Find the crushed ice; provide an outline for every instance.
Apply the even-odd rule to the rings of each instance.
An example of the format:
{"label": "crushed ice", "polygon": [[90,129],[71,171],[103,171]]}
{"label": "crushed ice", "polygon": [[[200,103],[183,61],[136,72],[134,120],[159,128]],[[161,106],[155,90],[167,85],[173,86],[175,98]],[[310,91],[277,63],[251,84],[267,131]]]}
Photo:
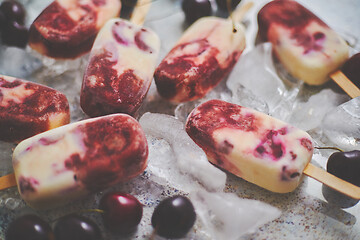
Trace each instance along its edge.
{"label": "crushed ice", "polygon": [[255,200],[239,198],[235,193],[224,193],[222,192],[212,193],[200,190],[190,194],[190,198],[195,206],[197,215],[203,223],[207,233],[211,236],[211,239],[220,239],[235,240],[240,238],[238,237],[248,233],[252,233],[260,226],[279,217],[282,214],[280,210],[268,204]]}
{"label": "crushed ice", "polygon": [[323,121],[321,126],[323,130],[325,135],[336,145],[345,150],[349,150],[359,149],[360,145],[360,96],[342,104],[326,114]]}
{"label": "crushed ice", "polygon": [[[324,90],[304,101],[299,101],[298,96],[302,87],[302,82],[289,81],[273,62],[270,43],[264,43],[253,47],[249,46],[247,53],[242,56],[226,82],[224,81],[204,98],[194,102],[179,104],[175,110],[175,117],[163,114],[146,113],[140,118],[140,122],[146,132],[149,144],[149,165],[144,175],[126,184],[114,187],[123,189],[137,196],[146,207],[138,235],[145,238],[150,228],[149,221],[154,205],[167,189],[176,189],[189,194],[196,208],[200,223],[196,227],[197,233],[189,233],[189,239],[237,239],[243,234],[251,232],[260,226],[278,217],[281,213],[278,209],[259,201],[239,198],[236,194],[221,192],[225,185],[226,175],[208,162],[204,153],[187,135],[184,129],[184,122],[190,111],[200,103],[210,99],[216,98],[253,108],[294,124],[305,130],[316,129],[320,126],[326,136],[336,145],[349,150],[359,148],[360,139],[359,122],[360,99],[354,99],[336,108],[344,100],[343,95],[335,94],[329,90]],[[34,72],[37,72],[34,80],[51,86],[65,93],[69,99],[73,122],[86,117],[79,107],[78,93],[81,85],[81,75],[88,56],[69,61],[56,61],[38,55],[28,49],[5,48],[1,46],[0,59],[12,58],[16,61],[0,61],[0,69],[3,74],[26,78]],[[166,54],[181,35],[185,28],[183,15],[179,10],[179,1],[174,12],[172,7],[176,0],[154,2],[154,4],[167,4],[162,16],[150,14],[145,25],[158,32],[162,40],[161,58]],[[8,214],[13,216],[19,211],[29,211],[14,188],[0,193],[0,222],[4,223]],[[43,215],[51,219],[68,212],[72,212],[83,207],[82,202],[89,208],[98,202],[102,193],[98,193],[95,199],[85,200],[63,208],[50,211]],[[146,99],[153,98],[153,102],[149,101],[144,103],[143,112],[153,110],[167,111],[168,104],[158,97],[153,85]],[[11,168],[11,149],[13,145],[1,142],[0,147],[1,175],[7,174]],[[27,22],[27,26],[50,1],[20,0],[24,3],[29,3]],[[323,156],[317,155],[318,159],[324,164]],[[145,232],[140,232],[143,227],[147,228]],[[4,230],[0,229],[0,238]],[[110,235],[108,239],[116,239]],[[200,236],[207,236],[204,238],[196,238]]]}
{"label": "crushed ice", "polygon": [[[153,113],[145,113],[140,119],[139,121],[146,134],[166,140],[170,145],[174,154],[176,161],[167,161],[170,163],[160,166],[160,169],[170,164],[169,168],[173,168],[176,166],[185,175],[189,174],[199,181],[200,184],[210,191],[221,191],[225,186],[226,178],[226,174],[208,162],[205,154],[192,140],[187,134],[184,129],[184,124],[175,118],[169,115]],[[173,183],[181,188],[186,187],[191,189],[186,189],[187,191],[192,190],[193,180],[190,180],[190,184],[185,184],[183,182],[177,183]],[[153,162],[155,159],[151,159]],[[150,161],[150,167],[152,164]],[[186,185],[182,187],[181,185]]]}

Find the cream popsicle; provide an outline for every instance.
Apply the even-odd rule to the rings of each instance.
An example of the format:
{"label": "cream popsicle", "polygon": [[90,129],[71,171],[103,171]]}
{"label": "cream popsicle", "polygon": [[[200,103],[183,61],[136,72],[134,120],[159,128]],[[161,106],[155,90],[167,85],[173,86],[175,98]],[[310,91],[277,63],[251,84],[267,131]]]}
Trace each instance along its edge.
{"label": "cream popsicle", "polygon": [[186,126],[186,130],[189,135],[205,152],[212,163],[248,181],[274,192],[284,193],[293,191],[298,186],[301,181],[303,171],[310,161],[313,153],[313,147],[311,137],[305,132],[286,123],[254,110],[237,105],[218,100],[210,100],[200,105],[191,112],[187,120]]}
{"label": "cream popsicle", "polygon": [[242,25],[237,23],[233,24],[232,20],[213,17],[205,17],[198,20],[187,29],[174,47],[162,61],[155,71],[155,81],[159,94],[164,98],[173,102],[182,102],[191,101],[203,97],[212,89],[230,72],[242,53],[245,47],[245,35]]}
{"label": "cream popsicle", "polygon": [[291,0],[274,0],[265,5],[258,13],[259,36],[265,41],[270,41],[273,45],[273,50],[276,56],[291,75],[311,85],[321,85],[330,79],[328,75],[341,67],[348,57],[348,47],[346,43],[336,32],[331,29],[320,19],[307,9],[295,1]]}
{"label": "cream popsicle", "polygon": [[60,126],[69,123],[70,119],[69,106],[66,96],[54,89],[38,84],[17,78],[8,76],[0,75],[0,140],[12,142],[17,142],[37,134]]}
{"label": "cream popsicle", "polygon": [[117,0],[81,0],[55,0],[37,17],[30,27],[29,36],[29,46],[44,55],[55,58],[75,58],[89,51],[98,32],[108,19],[119,16],[121,5],[121,1]]}
{"label": "cream popsicle", "polygon": [[22,141],[15,149],[13,155],[13,166],[18,189],[23,199],[31,206],[38,209],[44,209],[60,205],[83,196],[91,192],[100,190],[119,182],[126,181],[142,173],[147,164],[148,148],[145,136],[138,122],[127,114],[114,114],[103,117],[89,119],[74,123],[51,130]]}
{"label": "cream popsicle", "polygon": [[99,33],[96,39],[90,55],[90,60],[84,75],[80,101],[83,111],[90,116],[98,116],[116,112],[126,113],[133,115],[138,109],[147,93],[152,81],[160,46],[160,41],[157,35],[149,29],[139,26],[128,21],[117,18],[108,21]]}

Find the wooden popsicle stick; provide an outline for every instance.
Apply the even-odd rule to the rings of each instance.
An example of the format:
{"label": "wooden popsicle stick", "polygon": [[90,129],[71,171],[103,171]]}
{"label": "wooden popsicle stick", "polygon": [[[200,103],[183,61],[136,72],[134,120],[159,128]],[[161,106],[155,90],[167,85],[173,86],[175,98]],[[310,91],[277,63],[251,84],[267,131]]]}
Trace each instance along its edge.
{"label": "wooden popsicle stick", "polygon": [[254,3],[251,1],[249,2],[247,2],[238,7],[230,14],[229,19],[231,19],[235,22],[240,22],[244,17],[249,10],[253,7]]}
{"label": "wooden popsicle stick", "polygon": [[303,173],[308,176],[320,182],[333,189],[338,191],[343,194],[354,199],[360,200],[360,187],[359,187],[341,179],[335,176],[320,168],[313,165],[313,164],[309,163],[304,170]]}
{"label": "wooden popsicle stick", "polygon": [[13,173],[0,177],[0,190],[3,190],[8,188],[13,187],[17,185],[15,177],[15,175],[16,174]]}
{"label": "wooden popsicle stick", "polygon": [[339,70],[330,75],[330,76],[338,85],[339,86],[352,98],[356,98],[356,97],[360,96],[360,92],[359,88],[348,79],[346,76],[344,76],[346,75]]}
{"label": "wooden popsicle stick", "polygon": [[138,25],[143,25],[146,16],[150,8],[152,0],[138,0],[138,1],[131,15],[130,22],[131,22]]}

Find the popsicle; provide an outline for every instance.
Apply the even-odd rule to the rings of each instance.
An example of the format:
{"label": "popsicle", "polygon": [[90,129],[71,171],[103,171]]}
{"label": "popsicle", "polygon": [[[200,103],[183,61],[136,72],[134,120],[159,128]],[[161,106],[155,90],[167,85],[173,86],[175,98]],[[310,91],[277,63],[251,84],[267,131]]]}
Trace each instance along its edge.
{"label": "popsicle", "polygon": [[89,116],[97,116],[120,112],[134,115],[141,105],[147,93],[152,81],[160,48],[160,40],[157,34],[148,29],[119,18],[115,18],[108,21],[99,33],[91,50],[90,60],[85,72],[81,92],[80,103],[83,110]]}
{"label": "popsicle", "polygon": [[119,182],[126,181],[142,173],[147,165],[148,147],[146,138],[138,122],[130,116],[125,114],[115,114],[97,118],[93,118],[70,124],[36,135],[21,142],[15,149],[13,155],[13,164],[15,177],[20,195],[31,207],[38,209],[45,209],[61,205],[84,196],[91,192],[100,190]]}
{"label": "popsicle", "polygon": [[276,56],[290,74],[310,85],[319,85],[323,84],[330,79],[329,75],[341,67],[348,58],[349,52],[347,44],[336,32],[331,29],[320,19],[307,9],[295,1],[291,0],[274,0],[265,5],[258,13],[259,36],[264,41],[270,41],[273,45],[273,50]]}
{"label": "popsicle", "polygon": [[11,142],[18,142],[24,139],[45,131],[67,124],[70,120],[69,105],[66,96],[54,89],[42,85],[17,78],[8,76],[0,75],[0,140]]}
{"label": "popsicle", "polygon": [[182,102],[191,101],[203,97],[221,81],[231,70],[239,58],[245,48],[245,36],[243,27],[239,22],[245,12],[253,5],[250,2],[237,9],[232,16],[236,19],[224,19],[216,17],[205,17],[201,18],[191,25],[184,33],[177,43],[162,61],[156,70],[154,75],[158,93],[167,100],[174,102]]}
{"label": "popsicle", "polygon": [[46,8],[45,8],[32,24],[29,31],[29,46],[43,55],[54,58],[76,58],[89,51],[99,30],[105,23],[108,20],[119,15],[121,7],[121,1],[115,0],[55,0]]}
{"label": "popsicle", "polygon": [[309,163],[313,153],[313,145],[311,137],[305,132],[286,123],[255,110],[219,100],[210,100],[200,105],[191,112],[186,123],[186,131],[196,144],[200,146],[208,156],[208,160],[215,165],[248,181],[273,192],[284,193],[293,191],[300,183],[304,173],[343,193],[356,199],[360,199],[360,188],[344,181]]}

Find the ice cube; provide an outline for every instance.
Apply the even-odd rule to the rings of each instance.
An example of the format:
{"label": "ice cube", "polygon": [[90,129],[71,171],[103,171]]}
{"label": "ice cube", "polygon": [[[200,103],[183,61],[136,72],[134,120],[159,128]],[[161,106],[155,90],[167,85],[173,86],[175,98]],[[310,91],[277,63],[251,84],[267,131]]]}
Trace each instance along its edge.
{"label": "ice cube", "polygon": [[4,75],[6,75],[21,78],[26,78],[30,75],[36,70],[40,69],[42,65],[41,61],[36,57],[30,54],[27,50],[15,47],[10,47],[0,46],[0,59],[2,59],[0,62],[0,72]]}
{"label": "ice cube", "polygon": [[[166,166],[165,164],[160,167],[165,168],[179,168],[181,173],[186,175],[188,174],[194,178],[207,189],[211,191],[221,191],[225,186],[226,174],[209,163],[205,154],[191,139],[184,130],[184,124],[172,116],[163,114],[149,113],[145,113],[140,119],[139,121],[146,134],[149,135],[166,140],[170,145],[176,161],[172,162]],[[148,164],[152,164],[151,159],[150,159]],[[187,184],[181,183],[178,185],[185,185]]]}
{"label": "ice cube", "polygon": [[320,125],[322,120],[326,113],[330,111],[340,104],[345,102],[349,98],[344,94],[338,94],[329,89],[324,89],[318,93],[311,96],[308,100],[304,102],[300,102],[296,103],[292,114],[288,122],[293,125],[305,131],[308,131],[314,129]]}
{"label": "ice cube", "polygon": [[210,239],[221,239],[234,240],[238,239],[241,235],[254,232],[260,226],[279,217],[281,213],[280,210],[270,205],[257,200],[243,199],[239,198],[235,193],[211,193],[203,190],[191,193],[190,194],[190,198],[194,204],[197,215],[204,226],[204,230],[211,234]]}
{"label": "ice cube", "polygon": [[321,126],[324,133],[335,145],[345,150],[352,150],[360,148],[360,96],[342,104],[326,114],[324,118]]}
{"label": "ice cube", "polygon": [[[265,102],[269,109],[269,114],[285,121],[292,109],[292,105],[300,89],[301,83],[293,83],[289,81],[280,79],[277,75],[272,56],[272,48],[270,43],[264,43],[258,45],[250,51],[240,58],[239,62],[235,66],[230,75],[227,81],[227,85],[233,94],[233,102],[242,105],[241,100],[245,98],[243,90],[239,91],[239,88],[244,87],[249,91],[256,96],[254,99],[258,99],[258,102]],[[253,108],[258,108],[258,103],[254,106],[247,106]]]}

